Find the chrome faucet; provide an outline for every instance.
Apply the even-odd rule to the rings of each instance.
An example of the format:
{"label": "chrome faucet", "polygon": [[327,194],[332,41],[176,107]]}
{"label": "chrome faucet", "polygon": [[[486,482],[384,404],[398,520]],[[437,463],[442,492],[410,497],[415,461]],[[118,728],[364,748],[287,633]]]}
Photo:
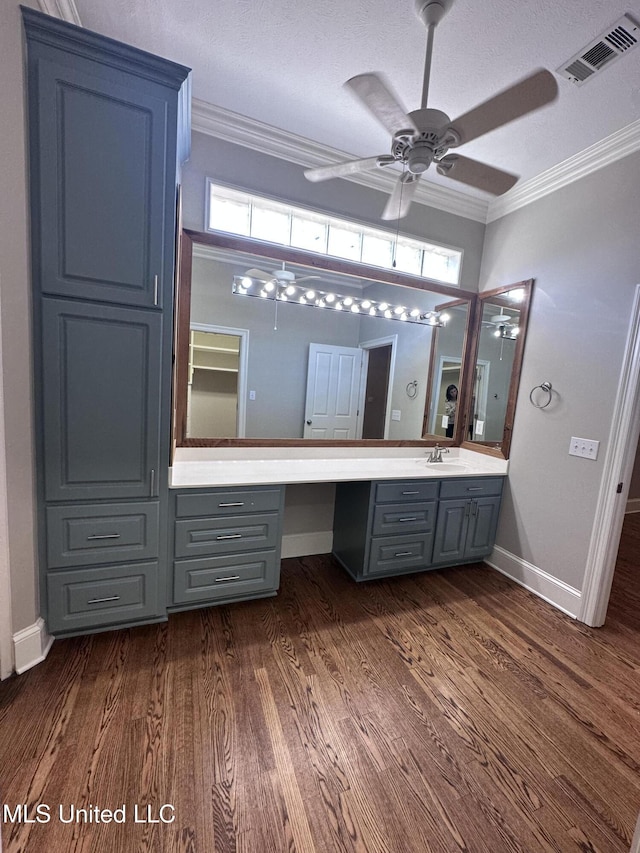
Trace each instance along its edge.
{"label": "chrome faucet", "polygon": [[432,463],[439,463],[443,462],[442,453],[450,453],[449,448],[441,448],[437,443],[431,452],[428,457],[427,462]]}

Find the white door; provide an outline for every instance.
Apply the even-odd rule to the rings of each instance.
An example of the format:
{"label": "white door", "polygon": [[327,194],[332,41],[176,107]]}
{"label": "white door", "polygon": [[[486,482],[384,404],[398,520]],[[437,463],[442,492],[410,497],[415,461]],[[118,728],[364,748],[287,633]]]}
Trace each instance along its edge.
{"label": "white door", "polygon": [[303,438],[326,439],[356,439],[357,435],[359,414],[358,405],[363,352],[360,348],[344,347],[310,343],[305,414]]}

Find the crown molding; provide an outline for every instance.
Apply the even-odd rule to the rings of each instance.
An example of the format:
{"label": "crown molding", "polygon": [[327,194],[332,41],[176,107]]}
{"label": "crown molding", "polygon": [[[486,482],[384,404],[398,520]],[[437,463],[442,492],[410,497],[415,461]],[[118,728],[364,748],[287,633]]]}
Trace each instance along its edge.
{"label": "crown molding", "polygon": [[38,0],[39,6],[42,12],[78,26],[82,26],[80,16],[74,0]]}
{"label": "crown molding", "polygon": [[640,150],[640,119],[618,131],[535,177],[516,186],[507,193],[491,201],[488,208],[487,223],[494,221],[523,207],[547,195],[613,163],[635,152]]}
{"label": "crown molding", "polygon": [[[209,103],[194,98],[192,102],[192,130],[252,149],[259,148],[260,152],[309,168],[328,165],[352,159],[354,155],[346,153]],[[415,202],[453,214],[484,223],[486,219],[488,204],[485,200],[472,197],[422,180],[414,197]],[[389,193],[398,177],[396,172],[378,170],[374,172],[350,176],[346,180]]]}

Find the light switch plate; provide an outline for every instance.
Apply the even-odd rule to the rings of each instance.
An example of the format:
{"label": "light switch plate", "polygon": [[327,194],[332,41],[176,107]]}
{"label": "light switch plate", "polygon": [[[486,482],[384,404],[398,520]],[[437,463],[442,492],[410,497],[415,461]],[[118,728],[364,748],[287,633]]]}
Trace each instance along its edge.
{"label": "light switch plate", "polygon": [[401,419],[401,410],[392,410],[391,417],[392,421],[400,421]]}
{"label": "light switch plate", "polygon": [[592,460],[596,460],[598,455],[599,445],[599,441],[577,437],[571,437],[569,452],[570,455],[578,456]]}

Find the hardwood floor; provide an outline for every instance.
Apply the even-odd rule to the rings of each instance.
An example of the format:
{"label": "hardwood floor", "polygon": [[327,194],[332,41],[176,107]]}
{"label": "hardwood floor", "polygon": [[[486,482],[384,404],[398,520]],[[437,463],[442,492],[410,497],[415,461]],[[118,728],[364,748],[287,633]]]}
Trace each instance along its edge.
{"label": "hardwood floor", "polygon": [[[640,515],[627,517],[607,626],[594,630],[576,622],[483,565],[355,585],[329,557],[290,559],[283,562],[281,593],[276,598],[173,615],[165,624],[56,642],[45,664],[0,685],[0,800],[12,810],[23,803],[34,820],[38,803],[51,807],[49,823],[4,822],[4,852],[242,851],[246,853],[400,853],[580,851],[628,851],[640,802]],[[96,810],[123,808],[125,823],[95,822]],[[86,810],[93,822],[60,822],[73,808]]]}

